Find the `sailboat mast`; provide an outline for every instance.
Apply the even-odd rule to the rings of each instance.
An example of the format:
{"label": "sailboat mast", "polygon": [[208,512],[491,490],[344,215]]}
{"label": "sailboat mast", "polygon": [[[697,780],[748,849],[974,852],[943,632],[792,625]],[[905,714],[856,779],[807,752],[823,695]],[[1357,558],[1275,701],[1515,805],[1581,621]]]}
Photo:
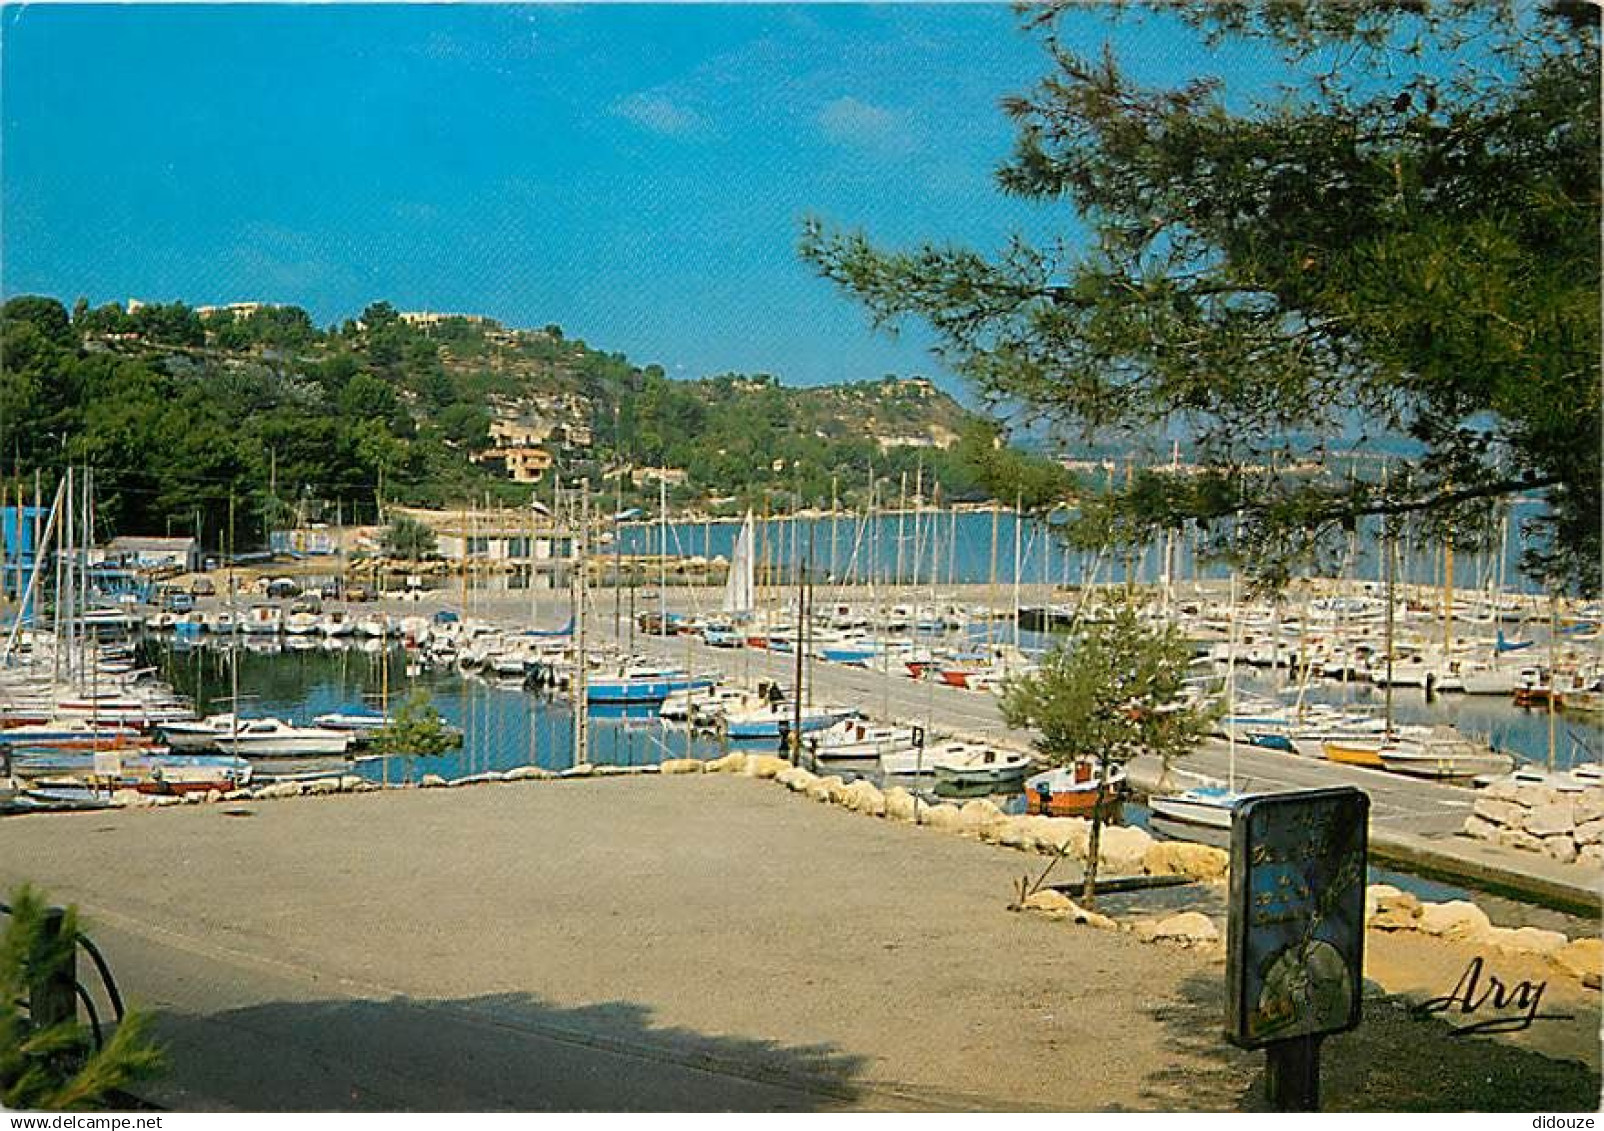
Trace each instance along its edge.
{"label": "sailboat mast", "polygon": [[572,685],[574,720],[574,766],[580,766],[588,763],[588,666],[586,656],[586,544],[589,516],[589,478],[582,481],[580,519],[573,541],[574,578],[573,582],[574,602],[573,612],[576,647]]}
{"label": "sailboat mast", "polygon": [[1018,650],[1020,643],[1020,630],[1019,621],[1021,601],[1022,549],[1022,492],[1016,490],[1016,503],[1013,516],[1014,536],[1014,551],[1012,597],[1013,646]]}
{"label": "sailboat mast", "polygon": [[667,485],[666,476],[659,476],[660,511],[659,558],[659,633],[667,636],[668,629],[666,592],[667,588],[667,555],[668,533],[666,489]]}

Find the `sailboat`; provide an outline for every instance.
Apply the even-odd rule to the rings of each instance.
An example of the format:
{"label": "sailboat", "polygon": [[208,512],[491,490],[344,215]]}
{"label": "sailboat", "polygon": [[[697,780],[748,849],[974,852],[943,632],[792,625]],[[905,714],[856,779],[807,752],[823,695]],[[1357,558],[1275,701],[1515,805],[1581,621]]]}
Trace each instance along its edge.
{"label": "sailboat", "polygon": [[[1206,782],[1173,794],[1151,796],[1148,801],[1149,810],[1155,815],[1176,822],[1216,829],[1226,829],[1231,826],[1234,807],[1247,796],[1236,791],[1235,779],[1236,729],[1227,726],[1228,758],[1228,783]],[[1236,715],[1235,674],[1236,651],[1238,642],[1237,577],[1233,571],[1230,586],[1230,626],[1226,684],[1226,716]]]}
{"label": "sailboat", "polygon": [[735,647],[743,643],[743,638],[736,628],[736,621],[749,617],[755,608],[755,569],[753,515],[749,509],[735,545],[720,609],[723,616],[719,621],[707,624],[703,630],[703,639],[710,645],[720,647]]}

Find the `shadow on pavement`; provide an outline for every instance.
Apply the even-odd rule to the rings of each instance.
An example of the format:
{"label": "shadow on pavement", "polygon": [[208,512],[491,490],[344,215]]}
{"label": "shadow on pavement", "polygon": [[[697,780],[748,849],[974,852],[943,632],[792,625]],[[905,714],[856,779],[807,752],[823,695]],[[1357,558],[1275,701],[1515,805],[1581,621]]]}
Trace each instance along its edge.
{"label": "shadow on pavement", "polygon": [[863,1058],[825,1046],[788,1047],[768,1040],[653,1027],[649,1007],[623,1001],[564,1008],[520,992],[455,1000],[334,1000],[268,1003],[208,1015],[158,1014],[154,1020],[172,1066],[167,1079],[147,1090],[151,1099],[172,1110],[323,1111],[753,1110],[816,1111],[850,1106],[858,1097]]}
{"label": "shadow on pavement", "polygon": [[[1464,1111],[1477,1112],[1594,1111],[1600,1102],[1600,1076],[1581,1063],[1555,1059],[1484,1036],[1455,1036],[1445,1020],[1413,1014],[1406,1002],[1391,998],[1366,999],[1363,1024],[1355,1031],[1325,1040],[1322,1051],[1321,1110],[1367,1112]],[[1182,996],[1152,1010],[1171,1037],[1175,1066],[1154,1072],[1141,1082],[1134,1108],[1180,1111],[1219,1110],[1265,1111],[1264,1053],[1239,1050],[1224,1039],[1224,969],[1218,966],[1214,974],[1194,977],[1181,984]]]}

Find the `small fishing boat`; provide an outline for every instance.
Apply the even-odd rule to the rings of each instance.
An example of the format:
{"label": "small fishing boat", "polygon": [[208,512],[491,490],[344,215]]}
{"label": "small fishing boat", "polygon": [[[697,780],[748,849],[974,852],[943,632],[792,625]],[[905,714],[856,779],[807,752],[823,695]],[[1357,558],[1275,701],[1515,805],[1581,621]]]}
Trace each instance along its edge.
{"label": "small fishing boat", "polygon": [[[789,703],[765,703],[740,711],[728,712],[724,718],[724,732],[729,739],[738,741],[759,740],[778,740],[783,730],[788,733],[798,722],[797,712]],[[804,708],[800,714],[800,728],[803,735],[824,730],[853,713],[850,709],[834,707]]]}
{"label": "small fishing boat", "polygon": [[1469,779],[1478,775],[1505,773],[1515,768],[1514,756],[1472,741],[1449,728],[1442,727],[1419,739],[1397,741],[1381,746],[1378,756],[1387,770],[1412,776],[1442,779]]}
{"label": "small fishing boat", "polygon": [[711,688],[716,681],[712,676],[692,674],[680,668],[636,664],[626,666],[614,676],[589,676],[586,687],[586,701],[591,704],[662,704],[672,693]]}
{"label": "small fishing boat", "polygon": [[324,714],[314,717],[312,721],[314,727],[335,731],[347,732],[360,736],[367,736],[383,729],[390,721],[382,712],[361,710],[353,711],[343,710]]}
{"label": "small fishing boat", "polygon": [[1001,785],[1019,781],[1027,774],[1033,763],[1032,756],[1021,752],[1001,750],[976,743],[952,742],[936,747],[927,753],[937,782],[960,786]]}
{"label": "small fishing boat", "polygon": [[215,790],[226,792],[249,783],[253,767],[241,758],[222,755],[177,755],[162,751],[100,754],[51,752],[15,757],[12,772],[35,793],[62,793],[77,790],[111,791],[130,788],[147,794],[182,794]]}
{"label": "small fishing boat", "polygon": [[240,626],[241,630],[248,634],[267,635],[277,635],[283,628],[283,610],[277,605],[254,605],[248,608]]}
{"label": "small fishing boat", "polygon": [[913,750],[924,742],[922,728],[907,726],[889,726],[872,724],[862,719],[846,719],[817,734],[810,742],[810,749],[819,760],[879,759],[888,754]]}
{"label": "small fishing boat", "polygon": [[1226,785],[1210,784],[1190,788],[1174,794],[1152,796],[1148,800],[1148,807],[1154,815],[1178,822],[1218,829],[1230,827],[1235,806],[1247,797]]}
{"label": "small fishing boat", "polygon": [[46,747],[67,750],[90,750],[153,745],[153,740],[134,727],[97,723],[81,717],[64,717],[0,730],[0,741],[13,746]]}
{"label": "small fishing boat", "polygon": [[1337,763],[1375,768],[1385,768],[1380,753],[1386,737],[1364,738],[1356,737],[1336,738],[1323,742],[1321,748],[1326,759]]}
{"label": "small fishing boat", "polygon": [[[1036,815],[1088,817],[1096,807],[1103,767],[1100,758],[1081,758],[1068,765],[1055,768],[1027,779],[1025,785],[1028,813]],[[1124,792],[1128,774],[1122,765],[1109,765],[1105,806]]]}

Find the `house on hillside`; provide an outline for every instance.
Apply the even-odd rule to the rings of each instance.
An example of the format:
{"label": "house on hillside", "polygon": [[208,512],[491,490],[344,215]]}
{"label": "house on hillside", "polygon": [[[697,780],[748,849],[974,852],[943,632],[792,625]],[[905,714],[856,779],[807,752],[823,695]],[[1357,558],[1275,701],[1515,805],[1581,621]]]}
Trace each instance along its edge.
{"label": "house on hillside", "polygon": [[91,551],[89,556],[92,563],[140,569],[173,569],[189,572],[201,568],[201,549],[197,539],[189,537],[121,536],[112,539],[106,546]]}

